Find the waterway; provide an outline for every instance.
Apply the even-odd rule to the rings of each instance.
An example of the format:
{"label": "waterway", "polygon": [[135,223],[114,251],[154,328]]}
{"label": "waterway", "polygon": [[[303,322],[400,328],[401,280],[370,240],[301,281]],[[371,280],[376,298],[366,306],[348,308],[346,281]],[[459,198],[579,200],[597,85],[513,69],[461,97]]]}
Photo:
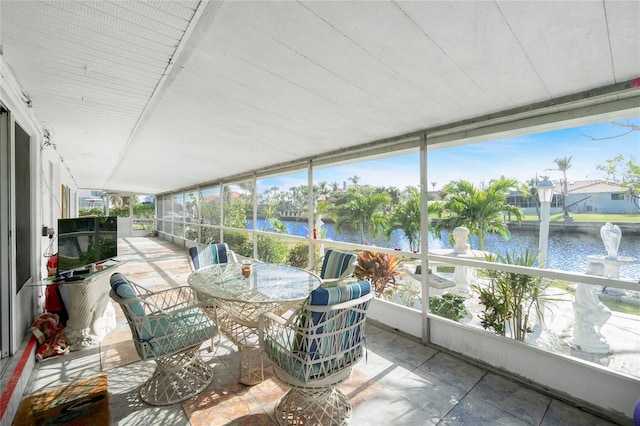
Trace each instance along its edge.
{"label": "waterway", "polygon": [[[560,232],[551,232],[549,236],[547,256],[547,268],[575,272],[586,272],[588,265],[587,256],[592,255],[607,255],[598,231],[592,234]],[[503,255],[514,251],[519,252],[527,248],[534,251],[538,250],[538,231],[513,229],[509,240],[504,240],[500,235],[490,234],[486,237],[484,250]],[[640,238],[636,235],[625,236],[623,232],[618,254],[622,256],[635,258],[639,262],[622,264],[619,277],[640,280]],[[340,234],[337,233],[335,224],[324,224],[322,232],[327,234],[324,238],[339,241],[355,243],[361,243],[358,232],[352,229],[344,228]],[[405,250],[409,250],[409,244],[401,231],[394,231],[390,238],[379,237],[373,241],[367,242],[378,246]],[[310,234],[305,222],[282,221],[291,235],[305,236]],[[452,248],[444,234],[441,240],[429,235],[428,245],[430,249]],[[266,224],[264,220],[258,220],[258,229],[265,229]],[[474,248],[478,248],[474,239]]]}

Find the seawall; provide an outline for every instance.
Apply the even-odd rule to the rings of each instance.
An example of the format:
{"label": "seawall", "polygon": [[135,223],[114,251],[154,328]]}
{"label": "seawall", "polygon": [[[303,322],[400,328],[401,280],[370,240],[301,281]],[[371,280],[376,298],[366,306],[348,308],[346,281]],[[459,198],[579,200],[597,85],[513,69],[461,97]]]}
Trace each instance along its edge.
{"label": "seawall", "polygon": [[[600,222],[577,222],[551,221],[549,224],[549,233],[577,233],[594,234],[599,235],[600,229],[605,223]],[[529,230],[538,232],[540,227],[540,221],[524,221],[519,224],[515,221],[509,221],[507,222],[509,229]],[[640,223],[612,223],[615,225],[619,226],[623,236],[636,235],[640,235]]]}

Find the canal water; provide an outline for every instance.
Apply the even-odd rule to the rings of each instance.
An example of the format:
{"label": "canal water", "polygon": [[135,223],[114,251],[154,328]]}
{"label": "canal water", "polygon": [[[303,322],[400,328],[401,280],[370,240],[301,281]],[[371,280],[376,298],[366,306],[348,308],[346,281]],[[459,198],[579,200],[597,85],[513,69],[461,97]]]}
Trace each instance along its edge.
{"label": "canal water", "polygon": [[[560,233],[551,232],[549,236],[547,256],[547,268],[575,272],[586,272],[588,265],[587,256],[592,255],[607,255],[598,231],[593,234],[560,232]],[[490,234],[486,237],[484,250],[500,254],[511,253],[514,249],[518,252],[527,248],[534,251],[538,251],[538,241],[539,235],[537,231],[515,229],[511,231],[511,236],[510,240],[504,240],[500,235]],[[618,255],[635,258],[638,262],[622,264],[619,277],[640,280],[640,238],[636,235],[625,236],[623,232]],[[358,232],[352,229],[344,228],[339,235],[334,224],[324,224],[323,228],[327,239],[346,242],[361,243]],[[379,237],[373,241],[365,242],[389,248],[409,249],[409,244],[401,231],[394,231],[390,238]],[[306,236],[309,232],[306,222],[282,221],[291,235]],[[441,239],[436,239],[429,235],[428,248],[433,249],[451,248],[446,235]],[[258,229],[265,229],[265,220],[258,220]],[[477,243],[474,238],[473,248],[477,248]]]}

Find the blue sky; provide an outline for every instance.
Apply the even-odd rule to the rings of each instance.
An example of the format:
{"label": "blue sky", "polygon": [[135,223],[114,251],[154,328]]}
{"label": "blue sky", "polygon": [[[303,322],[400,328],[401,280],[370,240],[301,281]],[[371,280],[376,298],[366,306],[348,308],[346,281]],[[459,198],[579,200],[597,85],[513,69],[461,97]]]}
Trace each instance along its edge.
{"label": "blue sky", "polygon": [[[604,138],[625,133],[627,129],[608,123],[591,125],[456,147],[428,151],[428,182],[436,182],[436,190],[452,180],[468,180],[478,185],[503,175],[524,182],[536,176],[549,176],[553,181],[561,178],[563,174],[555,169],[554,159],[572,156],[567,176],[569,181],[580,180],[603,179],[607,176],[595,167],[620,154],[629,159],[634,156],[636,163],[640,162],[640,131],[616,138],[594,141],[589,137]],[[402,189],[409,185],[417,186],[419,178],[419,160],[418,153],[399,157],[347,164],[323,169],[314,169],[314,182],[334,182],[352,184],[348,179],[355,175],[360,177],[359,184],[368,184],[376,186],[395,186]],[[266,187],[277,186],[282,190],[307,183],[305,171],[297,174],[265,179],[259,187],[262,192]],[[640,117],[620,122],[640,126]]]}

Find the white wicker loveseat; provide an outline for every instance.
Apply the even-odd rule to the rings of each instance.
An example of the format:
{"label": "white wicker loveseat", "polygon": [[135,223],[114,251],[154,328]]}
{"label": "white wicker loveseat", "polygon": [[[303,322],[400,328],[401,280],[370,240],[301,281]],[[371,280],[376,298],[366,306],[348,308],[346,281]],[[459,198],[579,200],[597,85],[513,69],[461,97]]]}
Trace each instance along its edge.
{"label": "white wicker loveseat", "polygon": [[155,360],[156,368],[153,374],[140,388],[140,398],[151,405],[168,405],[183,401],[198,394],[210,384],[213,378],[213,369],[203,361],[198,352],[202,343],[214,337],[218,331],[214,307],[200,302],[190,287],[184,286],[156,292],[152,292],[129,281],[121,273],[115,273],[110,277],[111,286],[110,297],[120,305],[131,329],[136,350],[142,360]]}
{"label": "white wicker loveseat", "polygon": [[365,325],[366,314],[370,301],[374,295],[368,280],[329,288],[320,287],[314,290],[301,308],[287,319],[269,313],[261,315],[260,330],[261,346],[273,363],[275,377],[292,388],[276,403],[275,416],[279,424],[298,425],[337,425],[346,423],[352,413],[349,399],[335,387],[349,378],[353,366],[360,360],[364,353]]}

